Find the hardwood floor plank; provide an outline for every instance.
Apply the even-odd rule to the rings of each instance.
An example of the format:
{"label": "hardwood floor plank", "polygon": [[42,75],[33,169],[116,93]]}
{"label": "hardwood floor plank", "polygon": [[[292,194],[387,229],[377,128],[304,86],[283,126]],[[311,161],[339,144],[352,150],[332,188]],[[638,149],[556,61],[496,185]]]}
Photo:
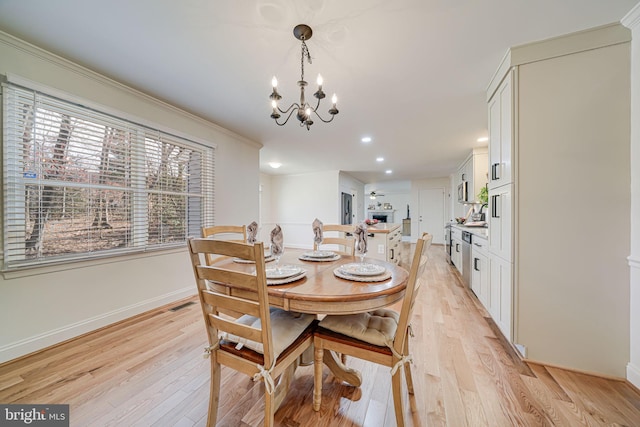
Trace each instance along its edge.
{"label": "hardwood floor plank", "polygon": [[[457,272],[445,262],[442,246],[433,245],[430,250],[431,257],[416,304],[412,321],[413,336],[410,346],[414,361],[412,365],[415,395],[411,396],[404,390],[404,411],[408,426],[573,426],[640,426],[640,393],[630,384],[522,361],[504,339],[475,296],[461,284]],[[0,365],[0,403],[70,403],[71,426],[90,426],[199,427],[206,425],[209,394],[209,360],[202,358],[206,337],[199,304],[194,304],[173,312],[170,308],[195,299],[191,298],[143,314],[32,355]],[[349,357],[348,366],[363,372],[363,386],[358,388],[339,382],[325,368],[322,403],[319,413],[312,410],[313,370],[311,366],[299,367],[289,392],[275,416],[276,425],[290,427],[395,426],[395,416],[388,369]],[[218,426],[237,426],[261,425],[264,385],[223,366],[221,373],[221,392]],[[406,247],[403,255],[408,259],[410,251]]]}

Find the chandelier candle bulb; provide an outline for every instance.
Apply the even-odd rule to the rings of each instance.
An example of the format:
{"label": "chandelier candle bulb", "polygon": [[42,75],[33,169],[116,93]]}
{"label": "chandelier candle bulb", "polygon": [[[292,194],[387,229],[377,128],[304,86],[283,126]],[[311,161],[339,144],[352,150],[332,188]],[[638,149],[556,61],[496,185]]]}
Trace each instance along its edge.
{"label": "chandelier candle bulb", "polygon": [[272,106],[273,110],[271,116],[269,117],[276,119],[280,117],[280,115],[277,110],[277,102],[274,98],[274,100],[272,100]]}

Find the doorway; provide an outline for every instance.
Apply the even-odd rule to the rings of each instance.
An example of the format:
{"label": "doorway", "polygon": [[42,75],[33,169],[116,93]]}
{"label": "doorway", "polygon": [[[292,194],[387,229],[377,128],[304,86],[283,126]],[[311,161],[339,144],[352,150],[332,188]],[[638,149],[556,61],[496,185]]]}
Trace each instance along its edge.
{"label": "doorway", "polygon": [[353,209],[353,196],[348,193],[342,192],[341,205],[341,225],[349,225],[353,223],[352,219]]}
{"label": "doorway", "polygon": [[426,232],[432,235],[434,244],[444,244],[444,208],[445,204],[444,200],[445,188],[435,188],[433,189],[425,189],[419,191],[419,235]]}

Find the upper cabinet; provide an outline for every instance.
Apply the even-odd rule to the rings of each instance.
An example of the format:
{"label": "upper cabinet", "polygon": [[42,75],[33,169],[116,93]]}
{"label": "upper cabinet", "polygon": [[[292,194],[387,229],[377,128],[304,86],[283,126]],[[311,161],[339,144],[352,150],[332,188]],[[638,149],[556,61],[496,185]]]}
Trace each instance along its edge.
{"label": "upper cabinet", "polygon": [[458,169],[456,176],[457,187],[458,191],[457,196],[458,203],[480,203],[478,199],[478,195],[481,189],[487,185],[488,151],[487,147],[475,148],[469,156]]}
{"label": "upper cabinet", "polygon": [[514,93],[513,89],[514,71],[510,70],[490,100],[488,106],[489,136],[490,140],[489,147],[489,188],[492,189],[501,185],[511,183],[512,181],[512,163],[511,158],[513,150],[513,118],[512,107],[514,103],[513,98]]}

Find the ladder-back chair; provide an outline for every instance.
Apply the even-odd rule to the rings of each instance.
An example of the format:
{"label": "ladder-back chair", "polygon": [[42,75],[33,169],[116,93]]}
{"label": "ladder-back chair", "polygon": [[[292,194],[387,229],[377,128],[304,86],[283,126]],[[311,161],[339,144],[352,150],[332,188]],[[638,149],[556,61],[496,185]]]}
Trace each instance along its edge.
{"label": "ladder-back chair", "polygon": [[[220,396],[221,364],[264,382],[265,396],[264,426],[272,426],[274,422],[274,413],[284,398],[300,355],[312,345],[314,320],[315,316],[289,312],[269,306],[266,278],[263,242],[252,244],[191,237],[188,247],[209,342],[205,350],[211,365],[211,383],[207,426],[213,426],[216,422]],[[222,268],[220,262],[208,266],[204,259],[207,254],[219,256],[234,257],[255,261],[255,273],[249,273]],[[232,319],[222,314],[223,309],[242,313],[240,318]]]}
{"label": "ladder-back chair", "polygon": [[404,426],[401,380],[402,364],[404,368],[408,392],[413,395],[413,384],[409,362],[409,325],[416,296],[422,282],[420,279],[428,259],[427,252],[433,237],[427,233],[423,233],[416,245],[400,313],[387,309],[381,309],[365,313],[350,315],[328,315],[320,323],[314,334],[314,410],[320,410],[322,389],[323,351],[330,350],[383,365],[391,368],[393,398],[397,426]]}

